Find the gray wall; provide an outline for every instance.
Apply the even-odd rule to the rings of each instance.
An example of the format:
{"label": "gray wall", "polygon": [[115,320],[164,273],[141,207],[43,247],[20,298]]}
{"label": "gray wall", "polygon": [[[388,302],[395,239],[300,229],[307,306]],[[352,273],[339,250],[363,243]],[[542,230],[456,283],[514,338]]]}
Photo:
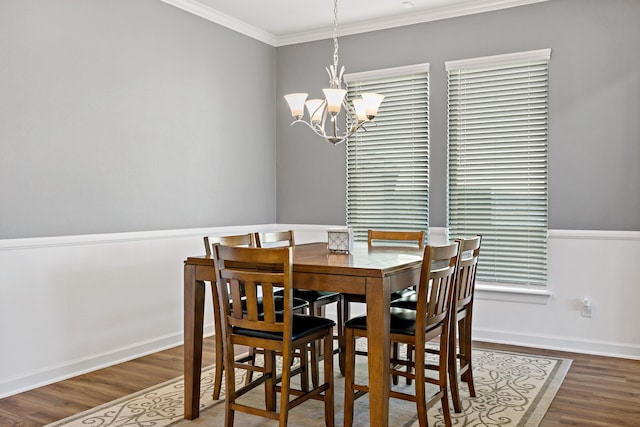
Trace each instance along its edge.
{"label": "gray wall", "polygon": [[204,227],[275,222],[275,113],[274,109],[275,48],[155,0],[0,0],[0,238],[12,238]]}
{"label": "gray wall", "polygon": [[[550,67],[549,178],[549,226],[553,229],[640,230],[640,71],[640,0],[553,0],[537,4],[358,35],[340,37],[340,61],[349,73],[426,62],[431,64],[431,91],[430,95],[431,125],[430,224],[441,228],[446,225],[446,115],[447,101],[445,61],[545,48],[552,48]],[[344,145],[333,147],[301,126],[289,127],[290,115],[280,95],[296,91],[308,91],[318,97],[328,82],[323,68],[333,62],[331,40],[277,48],[277,84],[278,182],[277,221],[283,223],[343,224],[345,220],[345,172]]]}
{"label": "gray wall", "polygon": [[[293,127],[282,94],[303,90],[318,94],[328,81],[324,68],[332,62],[331,40],[274,48],[155,0],[0,0],[0,238],[30,237],[271,223],[341,224],[345,219],[345,170],[344,145],[334,147],[314,136],[305,127]],[[640,230],[640,49],[640,3],[636,0],[553,0],[533,5],[340,38],[340,58],[348,73],[425,62],[431,63],[431,226],[446,225],[446,82],[444,61],[551,47],[550,69],[549,208],[551,229]]]}

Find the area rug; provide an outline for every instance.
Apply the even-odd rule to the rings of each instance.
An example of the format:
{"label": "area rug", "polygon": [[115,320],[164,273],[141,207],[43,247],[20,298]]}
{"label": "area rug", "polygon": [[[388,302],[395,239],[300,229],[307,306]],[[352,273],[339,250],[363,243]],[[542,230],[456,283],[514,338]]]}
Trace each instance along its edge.
{"label": "area rug", "polygon": [[[462,414],[451,413],[454,426],[529,427],[538,426],[560,386],[571,364],[571,360],[533,355],[478,349],[474,349],[473,357],[476,398],[470,398],[466,384],[461,383]],[[183,378],[180,377],[48,425],[48,427],[78,427],[82,426],[117,427],[132,426],[156,427],[219,426],[224,425],[224,397],[217,401],[212,401],[214,370],[213,366],[202,370],[200,417],[194,421],[183,420]],[[289,425],[310,427],[324,426],[322,402],[308,401],[290,412]],[[415,404],[391,398],[389,426],[418,427]],[[343,425],[343,392],[344,380],[337,371],[335,377],[335,425]],[[355,426],[369,426],[368,401],[366,396],[355,402]],[[236,412],[235,425],[246,427],[270,426],[278,423]],[[428,413],[430,426],[444,426],[440,403],[436,404]],[[366,359],[359,357],[356,369],[358,382],[366,381]],[[264,395],[261,387],[247,394],[246,398],[261,402]],[[411,386],[398,385],[399,389],[411,390]],[[239,373],[236,382],[243,383],[243,375]]]}

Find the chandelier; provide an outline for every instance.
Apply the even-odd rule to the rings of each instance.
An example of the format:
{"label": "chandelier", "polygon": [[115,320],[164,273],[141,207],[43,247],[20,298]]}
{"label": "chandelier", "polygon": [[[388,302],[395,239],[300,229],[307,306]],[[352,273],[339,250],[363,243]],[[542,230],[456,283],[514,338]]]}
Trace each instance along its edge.
{"label": "chandelier", "polygon": [[[361,97],[352,101],[354,105],[349,105],[345,98],[347,90],[343,88],[343,82],[344,66],[338,69],[337,10],[337,0],[334,0],[334,16],[333,39],[334,45],[333,64],[326,68],[329,78],[329,88],[323,88],[325,99],[307,99],[308,93],[293,93],[284,96],[295,119],[291,124],[302,123],[312,129],[315,133],[334,145],[344,142],[366,123],[373,120],[385,95],[373,93],[362,93]],[[350,127],[342,132],[338,129],[337,118],[343,107]],[[308,120],[303,120],[305,106],[308,113]],[[325,127],[327,117],[330,121],[329,126]]]}

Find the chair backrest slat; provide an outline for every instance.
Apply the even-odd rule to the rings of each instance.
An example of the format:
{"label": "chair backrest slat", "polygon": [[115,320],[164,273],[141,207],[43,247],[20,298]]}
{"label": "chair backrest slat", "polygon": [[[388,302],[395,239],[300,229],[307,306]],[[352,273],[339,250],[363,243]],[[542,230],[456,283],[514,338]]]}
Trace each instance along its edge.
{"label": "chair backrest slat", "polygon": [[252,233],[247,233],[239,235],[215,236],[204,236],[203,241],[204,239],[205,250],[207,256],[211,256],[211,245],[217,243],[225,246],[244,247],[256,247],[255,239],[255,235]]}
{"label": "chair backrest slat", "polygon": [[293,230],[286,230],[288,231],[266,232],[261,232],[255,233],[255,239],[256,247],[267,247],[290,246],[295,246],[295,241],[294,234]]}
{"label": "chair backrest slat", "polygon": [[377,230],[368,230],[368,247],[375,246],[376,242],[379,244],[411,244],[418,247],[420,250],[424,248],[425,231],[399,231]]}

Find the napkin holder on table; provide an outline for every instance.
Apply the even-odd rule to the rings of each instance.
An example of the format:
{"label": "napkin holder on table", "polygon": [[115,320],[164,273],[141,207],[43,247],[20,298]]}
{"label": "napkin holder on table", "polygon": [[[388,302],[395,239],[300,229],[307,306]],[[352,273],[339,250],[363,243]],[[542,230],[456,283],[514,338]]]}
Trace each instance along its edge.
{"label": "napkin holder on table", "polygon": [[350,253],[353,249],[353,244],[354,240],[352,228],[335,228],[331,229],[328,229],[328,250],[332,253],[346,254]]}

